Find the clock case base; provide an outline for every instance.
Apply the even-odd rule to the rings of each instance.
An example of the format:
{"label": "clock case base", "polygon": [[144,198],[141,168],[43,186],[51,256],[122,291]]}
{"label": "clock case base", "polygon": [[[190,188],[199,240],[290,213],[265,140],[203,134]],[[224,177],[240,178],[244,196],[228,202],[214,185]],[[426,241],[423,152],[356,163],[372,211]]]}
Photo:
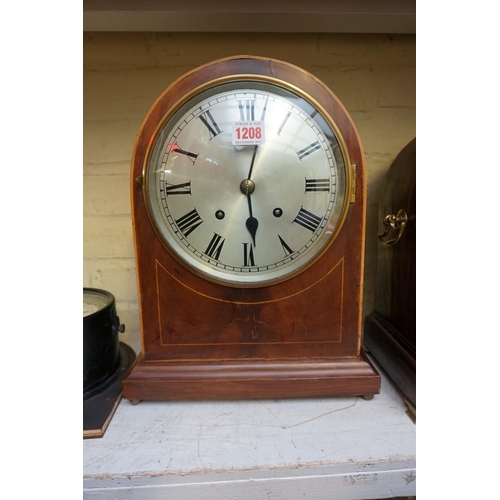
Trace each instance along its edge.
{"label": "clock case base", "polygon": [[180,363],[145,361],[141,358],[131,375],[123,382],[123,396],[130,400],[159,400],[273,398],[347,396],[357,395],[364,396],[378,394],[380,387],[380,377],[362,351],[360,358],[352,358],[325,360],[289,361],[264,361],[227,362],[223,364],[215,362],[193,363]]}

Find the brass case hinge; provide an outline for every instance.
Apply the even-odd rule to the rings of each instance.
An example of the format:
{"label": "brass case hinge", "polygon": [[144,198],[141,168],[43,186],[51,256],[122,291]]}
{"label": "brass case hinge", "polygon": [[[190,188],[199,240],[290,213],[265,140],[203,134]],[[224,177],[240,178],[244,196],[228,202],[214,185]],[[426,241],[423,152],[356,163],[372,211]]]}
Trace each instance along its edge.
{"label": "brass case hinge", "polygon": [[144,177],[142,176],[138,176],[135,180],[138,184],[143,185],[144,183]]}
{"label": "brass case hinge", "polygon": [[356,199],[356,188],[357,172],[357,168],[356,164],[352,164],[351,167],[352,178],[351,181],[352,181],[351,185],[350,202],[354,203]]}

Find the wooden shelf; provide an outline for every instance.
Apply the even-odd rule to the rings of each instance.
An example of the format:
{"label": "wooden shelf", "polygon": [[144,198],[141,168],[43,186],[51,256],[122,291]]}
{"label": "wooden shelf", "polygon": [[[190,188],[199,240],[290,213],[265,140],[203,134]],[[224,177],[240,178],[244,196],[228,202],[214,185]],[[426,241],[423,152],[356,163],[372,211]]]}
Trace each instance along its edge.
{"label": "wooden shelf", "polygon": [[386,0],[374,2],[370,0],[310,0],[306,2],[295,0],[255,0],[251,2],[237,2],[225,0],[217,0],[210,2],[202,0],[186,0],[182,2],[165,2],[161,0],[140,1],[136,0],[83,0],[83,31],[213,32],[222,32],[353,33],[416,33],[416,0]]}

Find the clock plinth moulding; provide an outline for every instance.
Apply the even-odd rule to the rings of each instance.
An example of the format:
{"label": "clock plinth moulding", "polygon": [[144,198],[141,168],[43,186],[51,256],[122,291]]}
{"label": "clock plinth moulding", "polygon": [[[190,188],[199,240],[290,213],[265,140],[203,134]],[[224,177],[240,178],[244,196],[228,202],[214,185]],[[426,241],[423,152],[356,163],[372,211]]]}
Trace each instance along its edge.
{"label": "clock plinth moulding", "polygon": [[[139,132],[132,159],[131,192],[141,326],[142,354],[122,386],[125,399],[136,400],[265,398],[352,395],[370,396],[380,391],[380,377],[361,349],[364,233],[366,201],[365,170],[361,144],[353,122],[336,96],[318,79],[294,65],[268,58],[241,56],[211,62],[188,73],[168,87],[150,109]],[[244,144],[238,143],[237,126],[254,135]]]}

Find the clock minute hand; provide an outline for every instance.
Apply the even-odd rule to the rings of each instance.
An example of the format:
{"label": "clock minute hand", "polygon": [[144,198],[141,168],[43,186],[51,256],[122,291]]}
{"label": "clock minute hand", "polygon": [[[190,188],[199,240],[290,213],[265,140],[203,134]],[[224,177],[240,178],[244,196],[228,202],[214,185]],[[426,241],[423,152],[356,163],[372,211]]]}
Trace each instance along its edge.
{"label": "clock minute hand", "polygon": [[[249,173],[247,179],[251,180],[252,173],[256,155],[258,147],[258,143],[254,147],[253,153],[250,166]],[[266,99],[263,110],[261,118],[261,121],[264,121],[267,107],[268,100],[269,96],[267,96]]]}
{"label": "clock minute hand", "polygon": [[256,235],[257,229],[259,224],[257,219],[253,215],[251,195],[255,188],[255,185],[253,181],[249,179],[244,179],[240,184],[240,190],[247,198],[249,210],[249,216],[246,220],[246,226],[250,233],[251,234],[254,246],[256,246]]}
{"label": "clock minute hand", "polygon": [[258,147],[258,145],[255,145],[254,148],[252,157],[249,171],[248,175],[247,180],[251,180],[251,177],[255,160],[256,154]]}

